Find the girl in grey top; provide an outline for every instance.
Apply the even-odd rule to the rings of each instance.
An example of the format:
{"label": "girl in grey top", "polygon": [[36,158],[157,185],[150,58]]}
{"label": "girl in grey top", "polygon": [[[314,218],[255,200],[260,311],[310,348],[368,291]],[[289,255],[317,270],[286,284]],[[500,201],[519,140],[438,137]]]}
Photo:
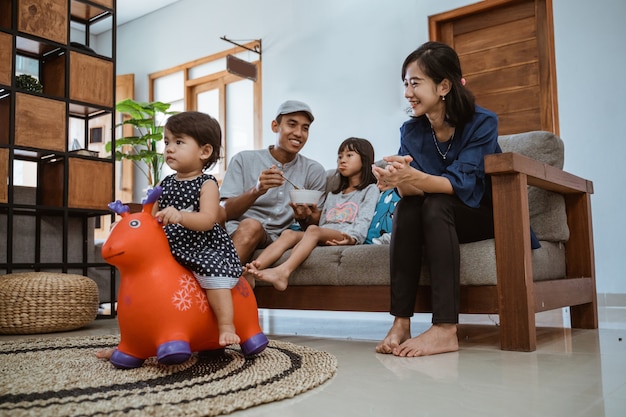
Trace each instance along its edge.
{"label": "girl in grey top", "polygon": [[[349,245],[362,244],[366,238],[379,196],[376,180],[372,172],[372,165],[374,161],[374,149],[368,140],[357,138],[347,138],[338,149],[337,176],[339,180],[337,186],[327,195],[321,211],[314,205],[293,205],[295,216],[304,231],[287,229],[253,261],[245,265],[244,274],[249,279],[256,279],[272,283],[275,288],[282,291],[287,288],[289,276],[309,255],[317,245]],[[289,258],[283,263],[273,268],[268,268],[280,258],[285,251],[293,248]]]}

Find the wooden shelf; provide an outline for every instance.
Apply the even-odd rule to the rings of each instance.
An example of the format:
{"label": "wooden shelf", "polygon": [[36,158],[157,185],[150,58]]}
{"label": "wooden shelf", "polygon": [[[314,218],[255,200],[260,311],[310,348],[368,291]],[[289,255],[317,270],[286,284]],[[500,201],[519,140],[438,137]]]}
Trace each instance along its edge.
{"label": "wooden shelf", "polygon": [[[92,6],[88,4],[83,3],[73,0],[71,3],[71,17],[80,21],[86,21],[94,18],[102,14],[105,11],[101,8]],[[110,9],[113,7],[113,0],[90,0],[94,3]]]}
{"label": "wooden shelf", "polygon": [[[68,157],[68,208],[107,210],[107,206],[111,200],[112,178],[112,164],[107,162],[80,158]],[[64,173],[66,160],[62,158],[54,158],[50,160],[45,160],[40,163],[41,174],[40,179],[40,185],[41,189],[40,200],[41,205],[58,207],[63,206],[64,184]]]}
{"label": "wooden shelf", "polygon": [[26,33],[63,44],[67,44],[67,28],[68,4],[67,0],[19,0],[18,5],[18,30],[22,32]]}
{"label": "wooden shelf", "polygon": [[78,158],[69,158],[69,167],[68,206],[74,208],[80,208],[100,210],[107,210],[108,205],[111,201],[111,190],[113,189],[112,178],[112,163]]}
{"label": "wooden shelf", "polygon": [[11,85],[11,80],[13,72],[12,65],[12,36],[9,34],[0,31],[0,84],[3,84],[9,86]]}
{"label": "wooden shelf", "polygon": [[9,145],[10,129],[10,105],[11,97],[12,96],[8,95],[0,98],[0,145]]}
{"label": "wooden shelf", "polygon": [[15,117],[15,145],[19,146],[53,150],[63,152],[66,150],[66,131],[67,117],[66,106],[63,101],[46,98],[29,94],[17,92],[15,99],[16,106]]}
{"label": "wooden shelf", "polygon": [[12,17],[11,8],[12,6],[11,1],[0,1],[0,27],[3,27],[9,29],[11,28],[11,15]]}
{"label": "wooden shelf", "polygon": [[[70,55],[70,89],[69,93],[70,99],[109,107],[113,107],[113,62],[76,52],[71,50]],[[94,78],[93,74],[98,74],[98,82],[94,82]]]}

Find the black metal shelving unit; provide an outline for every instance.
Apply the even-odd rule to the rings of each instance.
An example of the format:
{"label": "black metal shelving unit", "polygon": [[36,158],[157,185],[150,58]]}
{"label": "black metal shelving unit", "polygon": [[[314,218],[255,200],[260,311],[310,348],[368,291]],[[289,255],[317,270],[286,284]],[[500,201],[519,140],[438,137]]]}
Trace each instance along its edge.
{"label": "black metal shelving unit", "polygon": [[[0,274],[33,271],[49,271],[80,274],[91,277],[99,275],[99,285],[105,285],[113,305],[116,296],[115,269],[97,256],[94,249],[94,225],[99,217],[113,216],[105,204],[115,199],[115,159],[104,151],[103,146],[90,144],[90,129],[95,124],[106,125],[106,135],[114,142],[115,108],[116,0],[0,0],[0,233]],[[17,85],[17,58],[38,61],[38,79],[43,85],[43,92],[27,91]],[[34,187],[21,185],[16,175],[17,164],[26,164],[37,171]],[[110,45],[91,45],[91,33],[96,24],[111,32]],[[78,136],[79,149],[74,149],[74,135]],[[115,311],[113,307],[107,317],[115,317]]]}

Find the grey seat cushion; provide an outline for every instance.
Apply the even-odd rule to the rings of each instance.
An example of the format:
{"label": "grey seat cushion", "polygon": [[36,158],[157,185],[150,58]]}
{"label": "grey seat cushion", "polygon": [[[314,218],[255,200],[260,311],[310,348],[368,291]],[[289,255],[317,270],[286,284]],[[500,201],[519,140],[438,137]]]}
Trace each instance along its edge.
{"label": "grey seat cushion", "polygon": [[[562,195],[530,186],[528,191],[530,218],[531,225],[539,240],[562,242],[568,241],[569,237],[564,199]],[[551,132],[533,131],[519,134],[500,136],[499,143],[503,152],[515,152],[557,168],[562,169],[564,164],[564,145],[562,140]]]}

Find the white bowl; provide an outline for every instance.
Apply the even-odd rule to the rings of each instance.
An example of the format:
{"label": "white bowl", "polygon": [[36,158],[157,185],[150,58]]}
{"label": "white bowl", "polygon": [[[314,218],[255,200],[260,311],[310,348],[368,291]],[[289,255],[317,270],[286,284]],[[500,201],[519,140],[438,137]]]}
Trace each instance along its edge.
{"label": "white bowl", "polygon": [[295,204],[304,204],[308,205],[317,204],[323,193],[321,191],[313,190],[305,190],[301,189],[295,190],[289,190],[291,202]]}

